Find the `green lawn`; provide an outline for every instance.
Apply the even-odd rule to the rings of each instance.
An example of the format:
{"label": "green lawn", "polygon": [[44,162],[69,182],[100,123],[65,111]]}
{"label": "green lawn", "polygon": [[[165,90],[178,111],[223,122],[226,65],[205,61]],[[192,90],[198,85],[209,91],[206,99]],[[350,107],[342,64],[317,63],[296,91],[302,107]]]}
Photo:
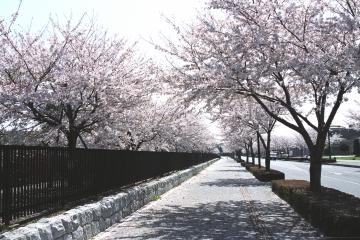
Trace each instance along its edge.
{"label": "green lawn", "polygon": [[336,156],[336,159],[339,160],[360,160],[360,158],[358,155],[357,157],[354,155],[349,155],[347,156]]}

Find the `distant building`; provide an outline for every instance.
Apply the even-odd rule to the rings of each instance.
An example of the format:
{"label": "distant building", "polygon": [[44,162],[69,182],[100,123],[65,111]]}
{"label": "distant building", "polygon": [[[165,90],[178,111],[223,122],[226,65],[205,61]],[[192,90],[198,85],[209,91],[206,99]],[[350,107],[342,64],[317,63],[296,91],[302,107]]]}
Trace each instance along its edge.
{"label": "distant building", "polygon": [[360,130],[353,128],[346,128],[341,126],[335,125],[330,127],[330,133],[335,134],[335,133],[341,135],[342,138],[349,140],[353,140],[360,137]]}
{"label": "distant building", "polygon": [[[351,128],[352,127],[347,128],[340,126],[335,125],[330,127],[330,138],[336,134],[336,135],[340,136],[340,138],[338,142],[334,143],[331,144],[331,154],[334,155],[349,155],[353,154],[353,146],[354,140],[360,138],[360,131],[359,129]],[[328,155],[328,146],[327,144],[324,153]]]}

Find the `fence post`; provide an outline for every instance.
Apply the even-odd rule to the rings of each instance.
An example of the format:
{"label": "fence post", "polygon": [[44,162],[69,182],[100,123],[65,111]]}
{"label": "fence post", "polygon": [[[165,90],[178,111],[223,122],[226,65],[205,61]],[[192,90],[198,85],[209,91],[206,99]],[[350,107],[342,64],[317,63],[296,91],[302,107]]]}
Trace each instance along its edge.
{"label": "fence post", "polygon": [[57,152],[60,163],[61,173],[60,171],[61,185],[61,194],[60,192],[61,200],[60,202],[62,208],[65,204],[66,203],[65,198],[66,194],[65,193],[65,180],[67,172],[68,160],[68,154],[62,149],[58,149]]}
{"label": "fence post", "polygon": [[9,225],[10,224],[11,216],[11,179],[10,169],[11,171],[10,162],[10,150],[8,147],[4,147],[6,148],[3,148],[3,174],[4,172],[3,179],[3,207],[3,221],[5,225]]}

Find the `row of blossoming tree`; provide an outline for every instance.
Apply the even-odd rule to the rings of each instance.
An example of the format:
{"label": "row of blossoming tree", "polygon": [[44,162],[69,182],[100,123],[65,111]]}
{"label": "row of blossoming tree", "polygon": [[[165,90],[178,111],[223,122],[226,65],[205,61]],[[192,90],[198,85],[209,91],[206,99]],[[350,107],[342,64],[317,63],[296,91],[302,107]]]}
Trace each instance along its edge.
{"label": "row of blossoming tree", "polygon": [[[112,35],[97,25],[93,18],[84,15],[80,21],[69,20],[62,24],[51,18],[46,26],[38,31],[32,29],[24,30],[24,26],[18,26],[16,21],[17,13],[8,21],[0,20],[0,90],[1,124],[5,135],[12,133],[12,137],[23,133],[24,138],[15,143],[28,144],[67,145],[70,149],[80,146],[137,150],[180,151],[207,151],[211,145],[210,134],[202,123],[201,118],[194,113],[188,105],[181,104],[181,97],[164,84],[167,77],[150,59],[141,56],[136,49],[136,44],[130,43],[125,39]],[[27,136],[36,136],[31,139]]]}
{"label": "row of blossoming tree", "polygon": [[[173,24],[179,38],[155,45],[170,56],[172,70],[159,69],[150,59],[140,57],[134,45],[99,28],[94,21],[85,17],[77,24],[49,21],[46,27],[37,33],[33,31],[17,31],[15,26],[16,15],[11,21],[0,21],[0,72],[1,90],[0,97],[2,125],[12,129],[25,128],[40,132],[43,139],[50,143],[65,144],[72,148],[78,145],[89,146],[115,147],[134,150],[149,148],[156,149],[199,149],[209,146],[209,135],[197,116],[188,112],[189,100],[198,101],[202,105],[206,102],[208,108],[217,110],[218,115],[229,133],[239,133],[231,141],[233,146],[243,144],[250,152],[253,140],[259,138],[269,158],[270,138],[275,122],[283,124],[301,135],[310,152],[310,186],[312,191],[321,191],[321,161],[327,134],[334,118],[347,93],[359,85],[359,18],[360,4],[358,0],[319,0],[315,1],[299,0],[210,0],[206,11],[199,16],[199,21],[185,28],[180,28]],[[271,167],[267,160],[266,169]]]}
{"label": "row of blossoming tree", "polygon": [[[334,118],[347,93],[359,85],[360,29],[360,2],[356,0],[318,0],[314,1],[298,0],[211,0],[208,4],[208,10],[200,16],[198,21],[190,26],[181,28],[173,24],[179,36],[179,41],[167,41],[158,47],[173,56],[173,63],[183,86],[187,90],[192,99],[206,99],[210,108],[227,109],[231,113],[224,115],[229,119],[229,115],[242,116],[245,110],[241,107],[241,103],[250,99],[258,104],[267,115],[301,135],[310,151],[310,187],[312,191],[320,191],[321,183],[321,162],[327,134]],[[244,123],[238,121],[236,126],[247,138],[251,137],[244,128]],[[255,121],[244,120],[253,125]],[[240,118],[233,117],[236,121]],[[315,137],[311,136],[315,131]]]}

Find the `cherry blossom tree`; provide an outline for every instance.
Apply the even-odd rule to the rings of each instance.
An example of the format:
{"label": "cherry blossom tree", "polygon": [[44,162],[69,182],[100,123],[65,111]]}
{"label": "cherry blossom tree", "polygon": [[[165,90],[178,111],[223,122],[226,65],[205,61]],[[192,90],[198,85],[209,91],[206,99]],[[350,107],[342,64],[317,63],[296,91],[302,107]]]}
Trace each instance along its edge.
{"label": "cherry blossom tree", "polygon": [[245,118],[241,116],[247,114],[246,109],[242,109],[241,115],[237,109],[239,106],[233,103],[227,103],[229,104],[226,112],[220,112],[220,115],[217,117],[220,121],[224,134],[226,137],[226,144],[229,149],[234,152],[241,152],[245,151],[246,158],[246,162],[249,162],[249,157],[251,157],[253,165],[255,162],[254,144],[256,140],[256,132],[253,127],[246,122],[243,122]]}
{"label": "cherry blossom tree", "polygon": [[[267,114],[260,106],[253,103],[252,98],[246,102],[248,106],[248,114],[241,114],[239,118],[242,119],[243,124],[247,125],[256,132],[257,139],[262,143],[262,145],[265,150],[265,167],[266,171],[270,171],[270,162],[271,140],[271,135],[276,123],[276,120]],[[270,103],[268,107],[270,110],[271,108],[275,115],[279,115],[281,109],[275,105]],[[258,154],[259,168],[261,164],[260,161],[260,154]],[[263,134],[267,135],[265,140]],[[258,150],[260,147],[258,145]]]}
{"label": "cherry blossom tree", "polygon": [[[206,98],[209,102],[221,104],[223,98],[232,98],[238,95],[252,97],[272,118],[302,135],[310,151],[310,189],[317,192],[321,191],[321,161],[327,135],[332,121],[344,99],[344,95],[359,83],[359,53],[358,49],[359,37],[359,5],[356,0],[281,1],[273,0],[268,1],[260,0],[249,1],[245,0],[212,0],[209,5],[211,10],[200,18],[200,22],[195,24],[189,29],[175,28],[180,37],[180,42],[168,42],[160,48],[175,58],[172,64],[176,66],[183,81],[182,86],[192,92],[192,98]],[[286,111],[279,116],[268,107],[270,103],[283,107]],[[315,141],[309,134],[309,129],[316,131]]]}
{"label": "cherry blossom tree", "polygon": [[159,104],[152,101],[149,97],[147,101],[133,108],[131,108],[119,114],[113,114],[109,120],[110,124],[105,128],[99,131],[95,131],[93,141],[94,146],[105,148],[113,148],[130,150],[134,151],[142,149],[150,149],[148,146],[162,138],[167,125],[172,123],[177,113],[177,106],[173,105],[169,106],[167,101],[165,104]]}
{"label": "cherry blossom tree", "polygon": [[213,136],[206,125],[205,125],[203,120],[199,121],[199,117],[195,114],[188,114],[177,120],[170,130],[168,136],[165,146],[173,151],[181,152],[182,151],[188,152],[199,151],[204,152],[208,152],[215,148],[216,144],[217,144]]}
{"label": "cherry blossom tree", "polygon": [[273,141],[273,145],[275,150],[276,150],[281,154],[280,157],[289,157],[291,148],[300,148],[304,146],[304,144],[306,148],[306,145],[302,137],[297,134],[295,137],[294,135],[288,136],[274,136]]}
{"label": "cherry blossom tree", "polygon": [[[258,163],[259,167],[261,166],[260,155],[260,148],[259,144],[261,144],[265,150],[265,161],[266,171],[270,171],[270,160],[271,138],[271,134],[275,126],[276,120],[268,115],[252,98],[242,98],[241,101],[235,101],[231,98],[226,104],[224,99],[223,105],[225,105],[224,110],[218,113],[218,118],[226,118],[225,121],[228,125],[232,120],[232,126],[234,123],[237,128],[246,126],[247,128],[252,129],[256,136],[258,147]],[[267,106],[272,109],[274,113],[279,114],[281,109],[275,105]],[[250,149],[251,155],[254,156],[254,151]],[[251,141],[255,141],[252,135]],[[264,133],[266,136],[264,139]]]}
{"label": "cherry blossom tree", "polygon": [[351,109],[349,112],[347,116],[348,124],[352,127],[358,129],[360,129],[360,111],[358,110],[360,106],[360,102],[358,101],[355,102],[356,107],[354,108],[357,110]]}
{"label": "cherry blossom tree", "polygon": [[118,113],[133,107],[142,102],[143,96],[148,94],[150,82],[154,80],[154,65],[136,56],[134,44],[129,44],[123,39],[110,35],[105,31],[97,27],[93,20],[82,19],[79,23],[73,25],[70,20],[63,26],[53,21],[39,33],[35,34],[30,31],[7,31],[1,30],[2,43],[0,51],[2,56],[0,77],[2,84],[0,101],[12,118],[19,119],[16,123],[28,126],[48,128],[66,138],[68,147],[75,148],[79,138],[86,148],[83,136],[90,133],[96,128],[105,127],[112,114]]}
{"label": "cherry blossom tree", "polygon": [[182,109],[181,107],[175,111],[177,112],[172,112],[172,118],[168,120],[161,125],[161,129],[159,129],[160,134],[158,136],[154,141],[147,145],[148,148],[158,151],[160,150],[180,152],[209,152],[213,150],[218,143],[217,143],[206,122],[206,117],[200,112],[194,111],[196,110]]}
{"label": "cherry blossom tree", "polygon": [[133,150],[134,151],[140,150],[165,151],[183,151],[187,152],[196,151],[209,151],[214,147],[215,143],[213,138],[202,116],[184,105],[181,98],[174,96],[165,96],[166,100],[159,101],[155,99],[151,98],[134,108],[132,108],[118,115],[112,115],[109,126],[94,132],[89,141],[92,147]]}

